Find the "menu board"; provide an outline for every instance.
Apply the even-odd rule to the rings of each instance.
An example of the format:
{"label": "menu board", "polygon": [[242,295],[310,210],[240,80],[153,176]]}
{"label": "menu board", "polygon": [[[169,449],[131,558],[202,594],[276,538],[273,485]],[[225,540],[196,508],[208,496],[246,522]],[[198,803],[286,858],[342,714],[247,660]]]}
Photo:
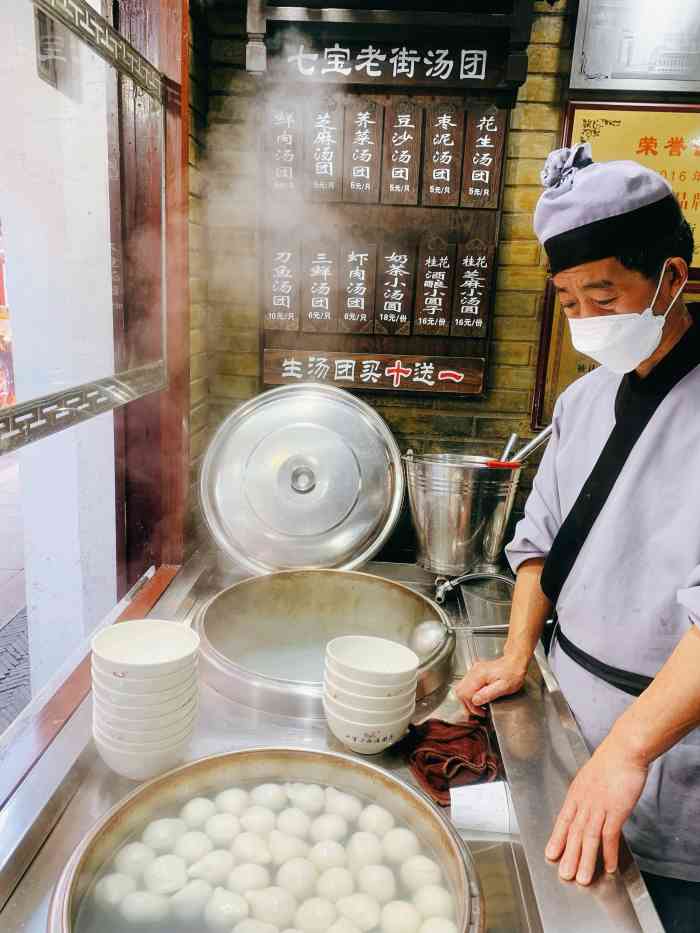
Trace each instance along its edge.
{"label": "menu board", "polygon": [[269,189],[275,196],[295,194],[301,190],[301,178],[302,118],[300,109],[297,104],[278,101],[269,105],[265,112],[265,139],[266,165]]}
{"label": "menu board", "polygon": [[485,360],[481,357],[452,357],[417,355],[359,354],[300,349],[289,350],[277,349],[264,349],[264,382],[269,385],[292,384],[303,380],[330,383],[346,388],[474,395],[483,391]]}
{"label": "menu board", "polygon": [[459,205],[464,141],[464,111],[453,104],[445,102],[438,102],[427,108],[425,134],[423,146],[423,171],[422,204],[426,206],[454,207]]}
{"label": "menu board", "polygon": [[332,202],[341,200],[342,191],[343,109],[335,98],[327,98],[310,107],[306,117],[305,132],[305,169],[307,197],[311,200]]}
{"label": "menu board", "polygon": [[423,128],[423,109],[409,100],[399,100],[385,108],[385,122],[382,167],[381,201],[386,204],[403,205],[417,205],[418,196]]}
{"label": "menu board", "polygon": [[344,132],[345,146],[343,182],[343,200],[352,203],[375,203],[379,201],[384,108],[372,101],[359,98],[346,105]]}
{"label": "menu board", "polygon": [[272,239],[267,245],[264,279],[264,329],[269,330],[286,330],[295,331],[299,329],[300,317],[300,266],[301,260],[299,244],[294,237]]}
{"label": "menu board", "polygon": [[452,299],[452,285],[457,247],[444,241],[433,239],[427,243],[423,244],[419,252],[416,291],[414,334],[438,336],[449,336],[450,326]]}
{"label": "menu board", "polygon": [[415,269],[415,250],[400,241],[384,240],[378,259],[375,323],[374,333],[392,335],[410,335],[412,323]]}
{"label": "menu board", "polygon": [[492,248],[474,247],[467,244],[460,244],[457,253],[452,320],[450,331],[451,336],[482,338],[486,336],[486,325],[488,316],[494,267],[494,252]]}
{"label": "menu board", "polygon": [[338,328],[338,250],[333,242],[313,242],[304,244],[302,250],[302,303],[301,330],[307,332],[335,332]]}
{"label": "menu board", "polygon": [[462,207],[496,209],[499,202],[500,184],[506,127],[507,112],[492,105],[484,108],[470,109],[467,116],[467,121],[462,188],[460,203]]}
{"label": "menu board", "polygon": [[340,284],[339,295],[340,305],[338,330],[342,333],[368,334],[374,331],[377,250],[376,245],[346,242],[341,248],[340,259]]}

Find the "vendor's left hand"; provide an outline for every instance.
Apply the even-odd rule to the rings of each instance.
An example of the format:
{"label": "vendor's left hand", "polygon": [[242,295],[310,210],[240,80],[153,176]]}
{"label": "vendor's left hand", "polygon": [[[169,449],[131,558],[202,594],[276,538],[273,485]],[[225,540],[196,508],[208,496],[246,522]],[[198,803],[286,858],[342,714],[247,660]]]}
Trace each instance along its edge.
{"label": "vendor's left hand", "polygon": [[648,765],[633,756],[629,750],[612,741],[609,736],[597,749],[590,760],[579,772],[572,783],[545,851],[548,860],[559,861],[559,877],[565,880],[575,879],[578,883],[586,885],[592,881],[601,844],[605,869],[609,872],[617,870],[621,831],[642,793],[648,773]]}

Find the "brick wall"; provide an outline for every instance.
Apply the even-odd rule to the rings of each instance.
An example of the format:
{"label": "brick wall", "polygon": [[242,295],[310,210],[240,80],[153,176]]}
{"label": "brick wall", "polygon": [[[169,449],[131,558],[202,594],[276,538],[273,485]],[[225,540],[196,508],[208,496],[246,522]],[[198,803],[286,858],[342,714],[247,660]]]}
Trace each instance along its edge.
{"label": "brick wall", "polygon": [[[492,346],[486,399],[472,402],[447,398],[414,398],[386,392],[365,395],[391,426],[402,449],[426,450],[451,448],[495,455],[513,430],[530,437],[530,418],[545,275],[544,257],[531,229],[532,211],[540,192],[539,171],[546,154],[559,143],[562,114],[562,86],[570,68],[568,0],[560,0],[553,6],[543,0],[535,3],[536,14],[529,51],[529,73],[511,116]],[[193,303],[193,354],[196,349],[197,365],[193,365],[193,400],[200,428],[193,445],[193,457],[199,457],[207,435],[235,406],[256,393],[259,368],[255,222],[256,156],[250,141],[255,134],[253,100],[259,80],[244,71],[244,2],[221,2],[208,6],[208,130],[206,140],[206,229],[209,272],[206,293],[203,279],[194,274],[195,292],[202,300]],[[520,511],[536,464],[530,464],[515,509]],[[199,234],[200,202],[194,197],[193,229]],[[200,146],[193,140],[195,158]]]}

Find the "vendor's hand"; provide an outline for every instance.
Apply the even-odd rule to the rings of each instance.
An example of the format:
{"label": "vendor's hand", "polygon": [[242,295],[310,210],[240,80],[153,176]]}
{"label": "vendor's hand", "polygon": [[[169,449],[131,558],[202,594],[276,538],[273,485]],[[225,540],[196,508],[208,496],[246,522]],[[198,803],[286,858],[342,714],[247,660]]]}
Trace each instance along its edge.
{"label": "vendor's hand", "polygon": [[524,682],[527,666],[527,662],[506,655],[495,660],[475,662],[456,688],[455,693],[472,714],[484,716],[483,705],[503,696],[512,694],[520,690]]}
{"label": "vendor's hand", "polygon": [[608,738],[598,748],[590,760],[578,773],[572,783],[545,851],[546,858],[553,861],[559,860],[559,877],[565,880],[575,879],[579,884],[588,885],[593,878],[601,841],[604,866],[609,873],[617,870],[621,831],[642,793],[648,773],[648,765],[635,757],[626,747]]}

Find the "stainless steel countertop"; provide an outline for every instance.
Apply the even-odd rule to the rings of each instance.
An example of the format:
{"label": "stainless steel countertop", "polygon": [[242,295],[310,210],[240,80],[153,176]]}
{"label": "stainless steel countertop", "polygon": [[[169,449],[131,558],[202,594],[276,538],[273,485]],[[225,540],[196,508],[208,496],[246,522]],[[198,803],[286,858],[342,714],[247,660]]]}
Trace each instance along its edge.
{"label": "stainless steel countertop", "polygon": [[[485,898],[486,928],[490,933],[606,933],[610,931],[663,931],[641,877],[627,852],[622,873],[600,878],[589,889],[558,881],[555,867],[546,863],[542,855],[547,836],[573,773],[588,756],[578,729],[543,659],[531,665],[524,693],[493,705],[493,718],[520,827],[521,836],[490,836],[462,831],[473,854]],[[91,741],[91,701],[89,697],[74,714],[0,817],[0,853],[22,837],[25,852],[34,849],[48,836],[0,914],[1,933],[44,933],[52,889],[72,851],[96,820],[135,786],[111,772],[100,760]],[[341,747],[321,722],[275,717],[240,706],[202,684],[200,714],[188,757],[196,758],[252,746],[292,745],[340,751]],[[239,574],[203,555],[190,561],[152,611],[154,617],[184,619],[211,592],[234,581]],[[457,632],[456,680],[473,658],[499,654],[504,633],[487,634],[467,628],[458,599],[449,607]],[[433,580],[419,569],[405,565],[374,564],[364,569],[428,591]],[[420,715],[453,719],[462,715],[459,705],[448,693],[420,703]],[[411,774],[400,759],[388,752],[371,760],[412,783]]]}

